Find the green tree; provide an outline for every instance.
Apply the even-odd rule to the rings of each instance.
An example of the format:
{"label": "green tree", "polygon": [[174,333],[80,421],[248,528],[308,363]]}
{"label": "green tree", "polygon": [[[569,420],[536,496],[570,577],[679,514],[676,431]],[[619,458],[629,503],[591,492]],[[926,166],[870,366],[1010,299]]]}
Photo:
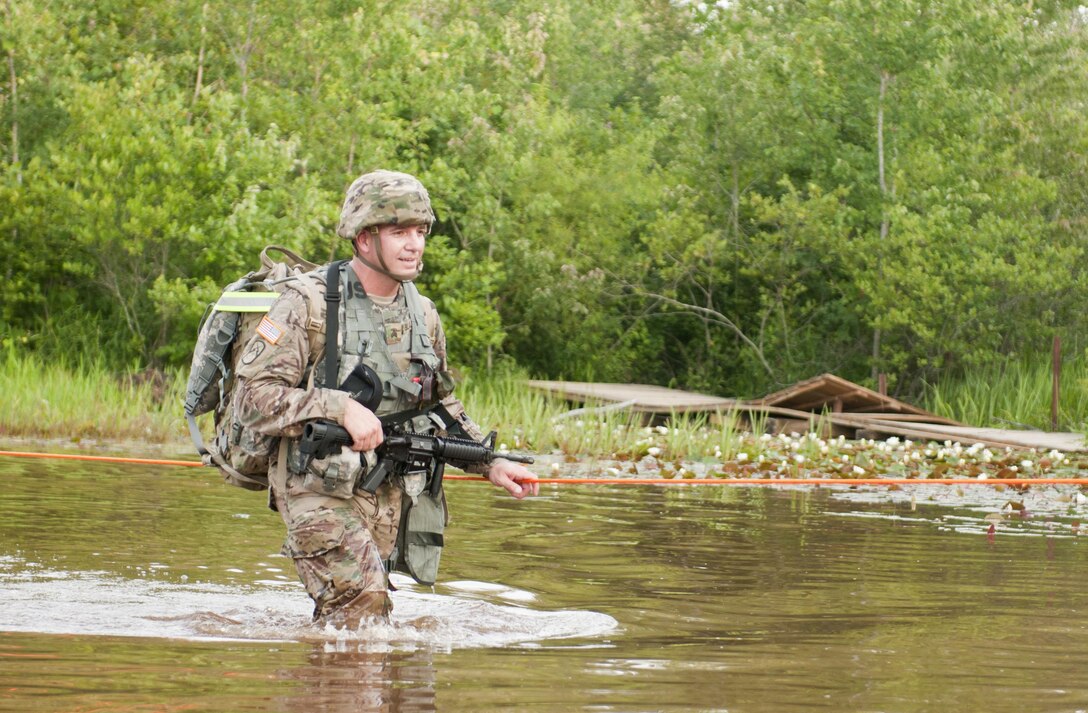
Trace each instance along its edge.
{"label": "green tree", "polygon": [[160,64],[139,55],[128,60],[116,79],[76,85],[65,105],[69,113],[64,133],[47,142],[44,154],[27,162],[23,183],[7,196],[27,220],[27,230],[46,246],[49,259],[33,268],[45,284],[67,283],[75,289],[61,290],[59,305],[47,300],[41,313],[28,315],[31,320],[53,320],[71,329],[85,320],[118,337],[104,346],[119,360],[182,356],[170,316],[185,314],[187,331],[193,332],[199,303],[208,291],[193,293],[187,308],[155,309],[153,285],[174,282],[208,284],[199,277],[220,278],[252,263],[261,245],[275,241],[303,251],[319,235],[315,185],[294,171],[297,142],[279,137],[275,131],[256,137],[245,126],[230,120],[236,99],[229,93],[209,95],[203,108],[208,114],[192,124],[181,121],[188,95],[164,81]]}

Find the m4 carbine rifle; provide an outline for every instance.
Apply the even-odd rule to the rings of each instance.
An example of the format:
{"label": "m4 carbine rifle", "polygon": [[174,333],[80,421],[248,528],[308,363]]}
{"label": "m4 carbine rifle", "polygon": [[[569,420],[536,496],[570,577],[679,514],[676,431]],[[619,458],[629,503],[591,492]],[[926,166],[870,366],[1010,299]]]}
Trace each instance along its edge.
{"label": "m4 carbine rifle", "polygon": [[[383,425],[384,441],[375,451],[379,459],[377,465],[364,475],[361,486],[363,490],[373,494],[389,475],[417,472],[427,472],[431,496],[437,496],[441,487],[445,467],[447,463],[463,469],[478,464],[488,464],[497,457],[520,463],[534,463],[533,457],[496,453],[494,447],[496,432],[492,431],[482,444],[467,438],[419,434],[406,429],[405,424],[411,423],[412,417],[425,414],[447,428],[456,423],[443,406],[439,405],[426,412],[413,411],[393,414],[379,418]],[[305,462],[312,458],[323,458],[340,451],[343,446],[352,444],[353,440],[347,430],[338,424],[322,421],[313,421],[305,425],[299,451]]]}

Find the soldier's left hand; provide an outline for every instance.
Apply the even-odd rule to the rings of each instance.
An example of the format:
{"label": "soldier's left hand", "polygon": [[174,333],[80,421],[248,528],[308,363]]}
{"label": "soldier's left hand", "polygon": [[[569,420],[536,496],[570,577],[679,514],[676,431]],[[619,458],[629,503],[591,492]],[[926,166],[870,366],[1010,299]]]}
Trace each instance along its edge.
{"label": "soldier's left hand", "polygon": [[495,485],[503,488],[515,498],[521,499],[531,494],[535,496],[539,494],[539,484],[533,474],[526,468],[520,464],[509,461],[500,457],[493,460],[487,474],[488,480]]}

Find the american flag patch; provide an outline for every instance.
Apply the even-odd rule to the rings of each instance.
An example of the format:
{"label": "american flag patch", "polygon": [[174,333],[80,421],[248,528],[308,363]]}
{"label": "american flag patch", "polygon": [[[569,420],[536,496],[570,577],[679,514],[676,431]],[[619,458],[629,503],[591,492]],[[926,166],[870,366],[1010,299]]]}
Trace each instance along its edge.
{"label": "american flag patch", "polygon": [[261,320],[255,331],[269,343],[275,345],[283,334],[283,329],[271,320],[265,315]]}

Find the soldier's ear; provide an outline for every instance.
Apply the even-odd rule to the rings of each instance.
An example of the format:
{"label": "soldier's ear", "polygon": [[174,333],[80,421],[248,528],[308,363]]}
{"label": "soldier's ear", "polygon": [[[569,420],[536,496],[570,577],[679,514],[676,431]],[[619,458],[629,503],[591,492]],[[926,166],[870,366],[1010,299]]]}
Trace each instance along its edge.
{"label": "soldier's ear", "polygon": [[355,255],[361,254],[363,241],[369,236],[369,231],[363,228],[355,237],[352,242],[352,250]]}
{"label": "soldier's ear", "polygon": [[372,252],[372,248],[376,243],[376,239],[378,235],[378,230],[373,227],[370,227],[361,229],[353,242],[354,249],[358,252],[364,251],[365,245],[365,252]]}

